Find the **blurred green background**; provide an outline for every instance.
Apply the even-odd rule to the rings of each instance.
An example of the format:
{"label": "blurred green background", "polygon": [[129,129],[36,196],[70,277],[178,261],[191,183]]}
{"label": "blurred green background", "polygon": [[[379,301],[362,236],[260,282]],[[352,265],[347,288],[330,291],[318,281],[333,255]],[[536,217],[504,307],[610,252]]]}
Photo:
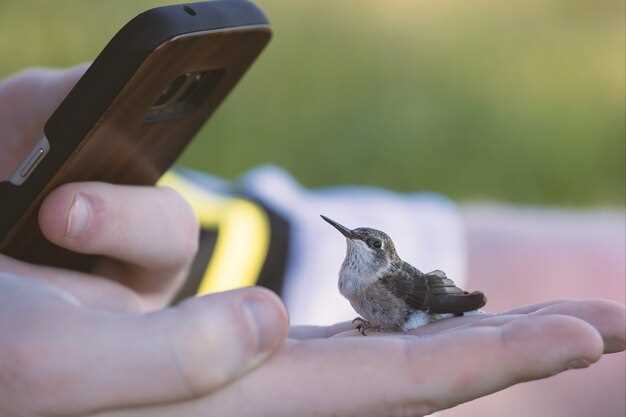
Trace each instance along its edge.
{"label": "blurred green background", "polygon": [[[286,168],[307,186],[354,183],[382,186],[399,191],[432,190],[463,200],[483,199],[549,205],[625,205],[625,5],[623,0],[461,1],[433,0],[359,1],[324,0],[299,2],[257,0],[271,18],[276,35],[269,48],[184,156],[183,163],[231,179],[257,164],[273,163]],[[29,66],[68,66],[94,58],[114,33],[133,16],[146,8],[168,4],[174,1],[0,0],[0,73],[2,77]]]}

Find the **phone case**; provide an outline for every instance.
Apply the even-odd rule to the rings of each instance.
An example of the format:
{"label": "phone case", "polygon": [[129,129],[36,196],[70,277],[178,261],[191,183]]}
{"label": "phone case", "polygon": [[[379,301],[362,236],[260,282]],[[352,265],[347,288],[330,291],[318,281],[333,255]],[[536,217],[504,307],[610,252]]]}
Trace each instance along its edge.
{"label": "phone case", "polygon": [[[80,270],[88,270],[93,262],[92,257],[71,253],[48,242],[39,231],[37,216],[42,199],[52,190],[65,183],[81,181],[100,181],[117,184],[152,185],[171,166],[193,137],[232,89],[268,43],[271,36],[268,22],[263,13],[252,3],[242,0],[218,0],[157,8],[135,17],[113,38],[47,122],[44,130],[51,147],[27,180],[19,186],[9,182],[0,182],[0,253],[25,261]],[[177,90],[169,97],[170,91],[182,85],[188,90]]]}

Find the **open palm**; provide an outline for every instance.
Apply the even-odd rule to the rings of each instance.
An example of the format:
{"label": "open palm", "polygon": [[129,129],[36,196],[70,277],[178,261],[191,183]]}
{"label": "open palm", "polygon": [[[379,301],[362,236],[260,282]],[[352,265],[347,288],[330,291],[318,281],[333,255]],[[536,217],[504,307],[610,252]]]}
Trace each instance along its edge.
{"label": "open palm", "polygon": [[[521,308],[501,314],[468,316],[443,320],[417,329],[408,334],[372,334],[366,338],[351,329],[349,323],[328,327],[292,327],[290,341],[267,364],[208,399],[189,403],[191,415],[207,415],[206,410],[217,408],[218,415],[293,416],[423,416],[501,390],[517,383],[548,377],[571,368],[584,368],[597,361],[603,354],[622,351],[624,347],[626,320],[624,307],[616,303],[603,301],[556,301]],[[240,414],[241,409],[246,409],[248,413]]]}
{"label": "open palm", "polygon": [[[0,281],[0,317],[14,317],[0,322],[0,334],[11,335],[8,352],[21,352],[16,361],[6,360],[0,368],[24,362],[25,355],[38,346],[46,346],[46,356],[39,355],[30,368],[34,384],[51,387],[48,396],[29,397],[29,406],[58,411],[64,415],[115,416],[123,417],[140,416],[337,416],[423,416],[501,390],[517,383],[548,377],[569,369],[586,367],[597,361],[603,354],[624,351],[626,320],[624,306],[606,301],[559,301],[520,308],[503,314],[460,317],[440,321],[415,330],[410,334],[373,334],[364,337],[351,330],[349,322],[327,327],[292,327],[290,336],[263,365],[222,388],[216,385],[226,361],[239,357],[235,352],[224,351],[224,335],[205,332],[201,338],[184,314],[191,309],[205,308],[205,323],[211,328],[211,311],[221,303],[219,296],[195,299],[173,309],[139,315],[122,311],[115,313],[84,305],[71,295],[37,280],[14,279],[5,275]],[[70,408],[62,407],[64,397],[81,399]],[[42,323],[43,327],[35,328],[27,323]]]}

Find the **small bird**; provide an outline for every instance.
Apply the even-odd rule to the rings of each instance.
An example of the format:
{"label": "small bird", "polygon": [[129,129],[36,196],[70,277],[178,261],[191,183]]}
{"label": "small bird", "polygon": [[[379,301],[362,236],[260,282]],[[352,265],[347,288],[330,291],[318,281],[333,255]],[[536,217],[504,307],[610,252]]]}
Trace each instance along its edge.
{"label": "small bird", "polygon": [[440,269],[425,274],[403,260],[398,256],[392,239],[382,231],[364,227],[351,230],[322,215],[321,217],[345,236],[347,240],[347,252],[339,273],[339,290],[362,318],[357,318],[352,322],[362,335],[366,335],[368,330],[398,330],[407,331],[429,323],[438,319],[462,315],[467,312],[478,310],[486,304],[486,297],[482,292],[477,291],[470,293],[459,288]]}

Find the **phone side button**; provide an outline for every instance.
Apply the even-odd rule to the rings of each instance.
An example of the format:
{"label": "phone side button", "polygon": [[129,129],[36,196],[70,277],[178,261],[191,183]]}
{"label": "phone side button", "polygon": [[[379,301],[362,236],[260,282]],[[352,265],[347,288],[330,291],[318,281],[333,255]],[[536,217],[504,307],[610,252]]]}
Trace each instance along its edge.
{"label": "phone side button", "polygon": [[49,143],[46,137],[43,137],[37,144],[25,160],[18,168],[11,177],[10,182],[15,185],[18,186],[22,185],[46,156],[50,149]]}

